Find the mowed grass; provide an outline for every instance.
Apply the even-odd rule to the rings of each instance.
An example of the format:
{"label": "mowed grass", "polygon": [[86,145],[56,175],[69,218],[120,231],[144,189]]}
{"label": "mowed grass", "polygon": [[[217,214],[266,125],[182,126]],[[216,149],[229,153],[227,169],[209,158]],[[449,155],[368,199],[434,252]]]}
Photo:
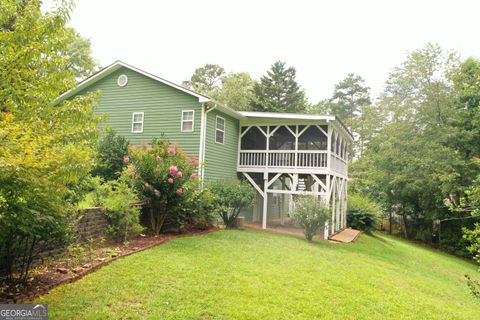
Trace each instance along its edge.
{"label": "mowed grass", "polygon": [[48,304],[50,319],[387,319],[479,319],[480,303],[470,295],[464,277],[466,273],[479,278],[476,266],[460,259],[401,240],[378,234],[374,237],[363,235],[353,244],[334,244],[326,242],[309,243],[297,237],[246,230],[248,231],[220,231],[201,236],[181,238],[149,250],[120,259],[74,283],[60,286],[34,302]]}

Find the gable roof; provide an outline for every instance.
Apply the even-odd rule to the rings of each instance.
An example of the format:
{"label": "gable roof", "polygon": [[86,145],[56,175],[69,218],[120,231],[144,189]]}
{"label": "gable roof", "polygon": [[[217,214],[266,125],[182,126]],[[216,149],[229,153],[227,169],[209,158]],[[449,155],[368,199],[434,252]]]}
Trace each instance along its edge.
{"label": "gable roof", "polygon": [[83,80],[74,88],[66,92],[59,96],[55,103],[56,104],[75,95],[82,90],[102,79],[123,67],[129,69],[145,76],[159,82],[198,98],[199,103],[212,102],[215,108],[237,119],[252,118],[292,119],[299,120],[316,120],[337,121],[344,130],[348,133],[349,137],[353,139],[353,135],[337,116],[330,115],[319,115],[303,114],[285,113],[237,111],[204,95],[147,72],[119,60],[118,60]]}
{"label": "gable roof", "polygon": [[114,72],[123,67],[131,70],[164,84],[198,98],[199,103],[211,101],[209,97],[193,91],[184,87],[162,78],[137,68],[121,61],[118,60],[89,77],[83,80],[74,88],[60,95],[56,102],[57,103],[65,99],[67,99],[84,89],[102,79]]}

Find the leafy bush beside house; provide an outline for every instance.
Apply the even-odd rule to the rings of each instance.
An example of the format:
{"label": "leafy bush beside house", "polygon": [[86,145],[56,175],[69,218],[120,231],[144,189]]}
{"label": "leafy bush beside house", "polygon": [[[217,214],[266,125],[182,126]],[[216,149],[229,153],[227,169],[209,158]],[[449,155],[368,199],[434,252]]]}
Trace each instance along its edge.
{"label": "leafy bush beside house", "polygon": [[186,195],[186,198],[182,205],[177,211],[176,227],[181,231],[186,228],[190,228],[204,230],[212,226],[216,216],[215,200],[215,196],[210,189],[206,188],[201,189],[199,188]]}
{"label": "leafy bush beside house", "polygon": [[232,179],[227,179],[210,183],[207,187],[213,194],[214,210],[221,217],[226,228],[236,228],[236,220],[242,208],[244,208],[252,205],[255,197],[255,192],[252,186],[248,183],[242,180]]}
{"label": "leafy bush beside house", "polygon": [[294,214],[293,217],[294,222],[303,228],[305,236],[308,241],[312,241],[313,238],[318,231],[323,227],[324,227],[330,216],[328,207],[317,198],[313,196],[298,196],[295,200]]}
{"label": "leafy bush beside house", "polygon": [[381,218],[381,211],[377,204],[368,198],[362,196],[354,193],[349,195],[347,211],[347,226],[369,233],[374,230],[379,223]]}

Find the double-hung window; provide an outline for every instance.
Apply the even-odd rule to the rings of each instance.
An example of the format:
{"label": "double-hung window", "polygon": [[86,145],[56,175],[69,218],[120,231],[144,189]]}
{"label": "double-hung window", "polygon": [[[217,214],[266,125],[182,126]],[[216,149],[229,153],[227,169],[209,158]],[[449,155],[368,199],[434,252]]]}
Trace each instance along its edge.
{"label": "double-hung window", "polygon": [[141,133],[143,132],[144,116],[144,112],[133,112],[132,115],[132,133]]}
{"label": "double-hung window", "polygon": [[217,116],[216,118],[215,135],[215,142],[219,144],[224,144],[225,132],[225,119],[221,117]]}
{"label": "double-hung window", "polygon": [[194,110],[184,110],[182,111],[181,130],[183,132],[193,132],[194,130]]}

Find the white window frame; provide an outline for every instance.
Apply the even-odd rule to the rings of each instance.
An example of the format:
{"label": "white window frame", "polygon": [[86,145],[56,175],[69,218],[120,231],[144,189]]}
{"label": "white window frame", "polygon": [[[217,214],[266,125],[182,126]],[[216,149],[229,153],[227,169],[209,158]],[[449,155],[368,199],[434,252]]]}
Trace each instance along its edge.
{"label": "white window frame", "polygon": [[[215,138],[215,143],[219,144],[224,145],[225,139],[225,132],[226,122],[225,118],[218,116],[216,116],[215,127],[215,135],[214,140]],[[217,131],[219,131],[223,132],[223,142],[218,142],[217,139]],[[222,119],[224,123],[224,129],[222,130],[217,128],[218,123],[218,119]]]}
{"label": "white window frame", "polygon": [[[131,132],[134,133],[143,133],[144,125],[144,112],[134,112],[132,113],[132,117]],[[139,124],[137,123],[141,123],[141,130],[139,131],[134,131],[134,124]],[[135,115],[139,115],[140,113],[142,116],[142,121],[134,121],[135,117]]]}
{"label": "white window frame", "polygon": [[[194,132],[194,130],[195,110],[182,110],[181,123],[181,132]],[[190,130],[184,130],[184,123],[187,122],[191,122],[192,124],[192,129]],[[184,114],[188,112],[191,112],[192,114],[192,120],[184,120]]]}

